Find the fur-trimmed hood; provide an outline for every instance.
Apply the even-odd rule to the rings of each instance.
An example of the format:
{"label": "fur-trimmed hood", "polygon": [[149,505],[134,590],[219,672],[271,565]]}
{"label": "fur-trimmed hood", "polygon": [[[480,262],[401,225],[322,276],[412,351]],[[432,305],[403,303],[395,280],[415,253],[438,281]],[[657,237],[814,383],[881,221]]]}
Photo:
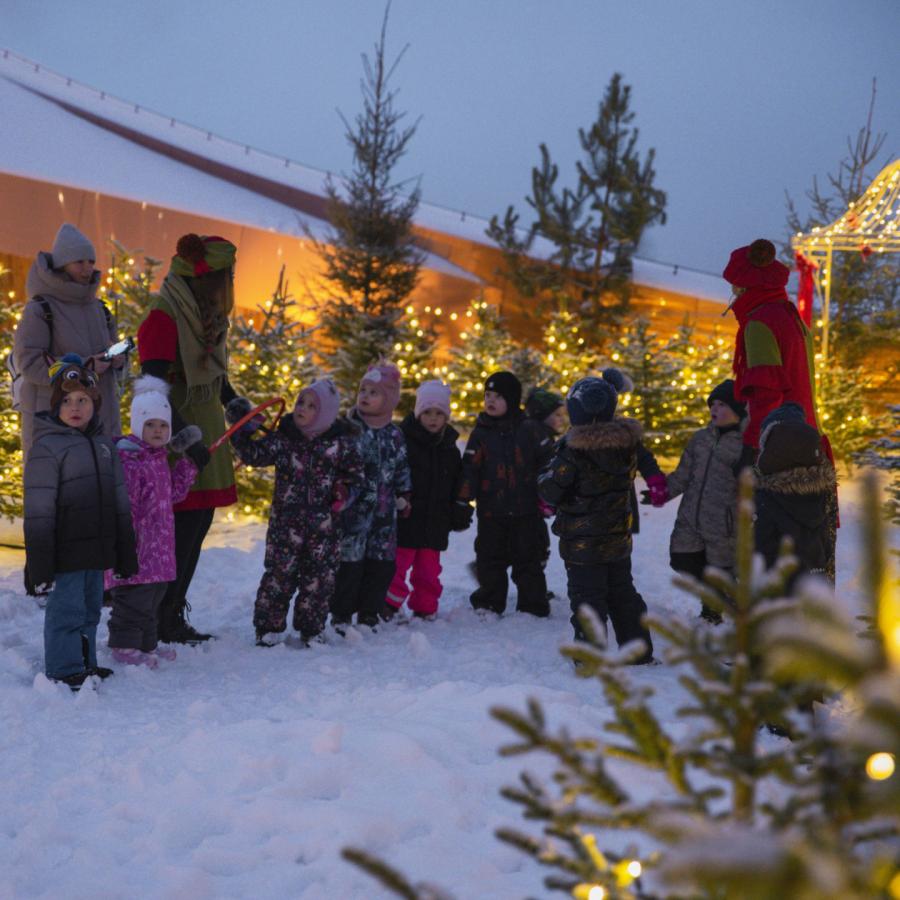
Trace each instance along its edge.
{"label": "fur-trimmed hood", "polygon": [[763,476],[757,471],[757,489],[777,494],[790,495],[809,495],[832,492],[836,489],[837,483],[836,471],[829,461],[825,460],[817,466],[793,468]]}
{"label": "fur-trimmed hood", "polygon": [[635,448],[641,441],[643,434],[641,423],[631,418],[620,417],[608,422],[595,422],[571,427],[565,437],[566,444],[573,449],[586,452],[601,450],[627,450]]}

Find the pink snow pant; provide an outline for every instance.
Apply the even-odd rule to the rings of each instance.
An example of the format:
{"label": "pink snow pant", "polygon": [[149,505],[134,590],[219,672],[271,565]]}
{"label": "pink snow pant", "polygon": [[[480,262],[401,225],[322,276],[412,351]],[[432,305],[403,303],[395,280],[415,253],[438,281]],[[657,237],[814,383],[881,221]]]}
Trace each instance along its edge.
{"label": "pink snow pant", "polygon": [[[434,615],[437,611],[439,598],[442,592],[440,577],[442,570],[440,563],[440,552],[432,549],[417,549],[398,547],[396,554],[396,567],[394,576],[386,597],[387,603],[399,609],[408,598],[408,608],[413,612],[423,615]],[[407,574],[412,567],[410,582],[411,588],[407,584]]]}

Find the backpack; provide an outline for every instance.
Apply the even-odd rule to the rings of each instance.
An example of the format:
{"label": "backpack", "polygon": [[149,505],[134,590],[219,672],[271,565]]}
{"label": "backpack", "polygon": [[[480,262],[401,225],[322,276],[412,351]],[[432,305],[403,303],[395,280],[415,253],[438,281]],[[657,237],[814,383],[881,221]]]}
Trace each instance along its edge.
{"label": "backpack", "polygon": [[[22,390],[24,385],[24,379],[15,362],[14,354],[11,350],[7,356],[5,364],[9,378],[9,387],[12,403],[12,410],[21,411]],[[48,327],[49,335],[48,350],[52,346],[53,336],[53,314],[48,300],[38,295],[32,298],[40,303],[45,321]],[[108,330],[112,323],[111,315],[108,308],[104,302],[98,298],[98,302],[103,310]]]}

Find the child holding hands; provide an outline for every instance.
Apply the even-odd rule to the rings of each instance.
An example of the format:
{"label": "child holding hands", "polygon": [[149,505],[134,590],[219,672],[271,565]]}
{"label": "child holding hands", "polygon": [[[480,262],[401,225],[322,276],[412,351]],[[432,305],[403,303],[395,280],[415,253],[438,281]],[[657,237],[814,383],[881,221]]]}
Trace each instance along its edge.
{"label": "child holding hands", "polygon": [[[460,434],[449,424],[451,388],[437,379],[423,382],[417,390],[415,408],[404,420],[400,427],[405,437],[412,480],[411,515],[398,521],[398,542],[395,573],[387,592],[385,612],[390,615],[406,602],[415,617],[432,618],[437,614],[438,602],[442,592],[440,553],[447,549],[450,530],[464,530],[471,523],[472,511],[470,505],[455,503],[455,492],[461,469],[461,456],[456,444]],[[407,584],[409,573],[412,590]]]}
{"label": "child holding hands", "polygon": [[[292,624],[306,644],[323,631],[334,595],[341,536],[339,517],[344,507],[363,486],[364,471],[354,429],[338,417],[340,398],[332,381],[320,379],[301,391],[290,416],[284,416],[275,431],[255,440],[252,435],[258,425],[253,419],[230,439],[241,461],[252,466],[275,466],[275,483],[267,533],[264,570],[257,593],[253,621],[258,646],[273,646],[267,635],[284,632],[291,599],[296,594]],[[226,418],[233,424],[252,409],[247,398],[236,397],[226,407]]]}
{"label": "child holding hands", "polygon": [[170,439],[172,410],[168,399],[169,387],[167,381],[145,374],[135,382],[131,413],[131,435],[117,439],[116,444],[128,491],[137,545],[138,572],[129,578],[121,578],[109,569],[105,576],[105,587],[112,595],[108,642],[114,661],[157,668],[158,658],[175,659],[175,650],[158,646],[158,611],[166,590],[176,574],[174,515],[173,505],[186,498],[199,470],[192,460],[184,456],[169,466],[169,450],[180,454],[203,439],[198,426],[187,426]]}
{"label": "child holding hands", "polygon": [[365,482],[361,493],[342,515],[341,561],[332,607],[332,621],[338,631],[348,624],[355,613],[359,624],[374,627],[380,619],[390,619],[396,608],[385,603],[388,588],[394,576],[397,545],[397,516],[408,517],[412,510],[410,499],[412,484],[403,432],[391,420],[400,398],[400,372],[394,364],[382,362],[369,367],[360,383],[356,404],[347,415],[347,420],[355,427],[365,470]]}

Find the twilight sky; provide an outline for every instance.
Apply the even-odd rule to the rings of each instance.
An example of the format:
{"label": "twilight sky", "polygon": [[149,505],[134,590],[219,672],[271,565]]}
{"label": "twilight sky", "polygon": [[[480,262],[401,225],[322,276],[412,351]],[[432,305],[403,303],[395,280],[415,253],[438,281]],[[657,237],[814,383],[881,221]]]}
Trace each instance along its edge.
{"label": "twilight sky", "polygon": [[[846,152],[846,138],[864,124],[873,76],[879,81],[874,127],[889,134],[876,169],[900,153],[900,0],[646,0],[393,0],[388,37],[389,56],[410,45],[394,77],[400,108],[422,119],[400,174],[420,176],[425,201],[489,218],[514,203],[522,212],[540,142],[547,143],[561,170],[560,183],[573,183],[578,129],[591,123],[611,73],[621,71],[630,85],[642,149],[657,148],[657,185],[668,192],[668,222],[649,231],[639,252],[646,257],[720,273],[731,249],[760,235],[785,237],[785,189],[799,200],[816,174],[822,180]],[[381,0],[150,0],[0,0],[0,45],[87,84],[225,136],[324,170],[346,171],[351,158],[336,109],[351,118],[359,108],[360,53],[372,51],[384,11]]]}

